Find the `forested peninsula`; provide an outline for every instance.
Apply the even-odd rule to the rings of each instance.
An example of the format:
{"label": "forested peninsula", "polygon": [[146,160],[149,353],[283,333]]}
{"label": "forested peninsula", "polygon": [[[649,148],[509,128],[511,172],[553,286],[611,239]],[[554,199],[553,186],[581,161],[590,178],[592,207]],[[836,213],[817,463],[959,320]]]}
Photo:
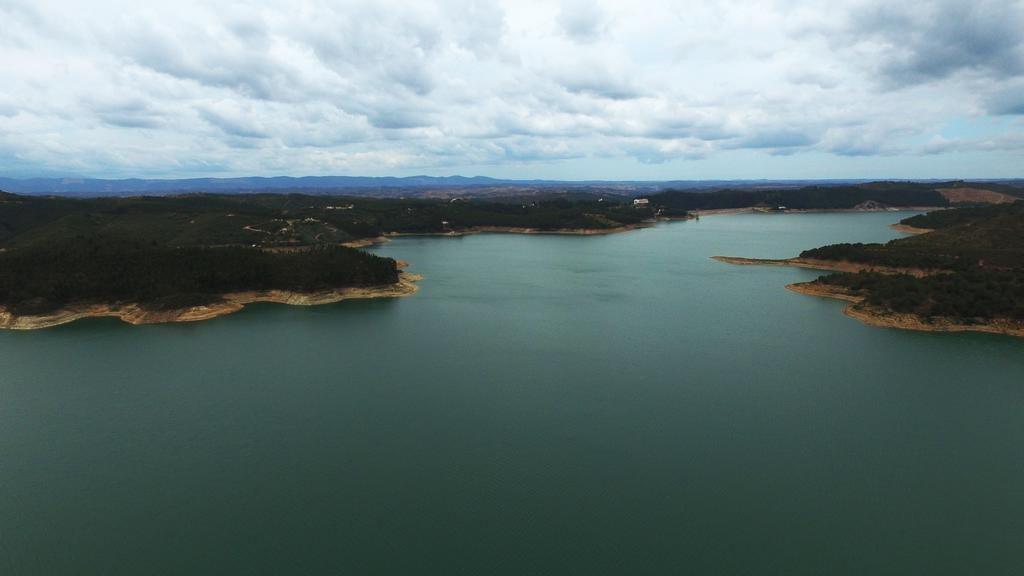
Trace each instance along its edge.
{"label": "forested peninsula", "polygon": [[165,196],[81,198],[18,195],[0,192],[0,328],[28,328],[49,326],[88,316],[115,316],[132,323],[199,320],[238,310],[247,302],[266,301],[306,304],[329,302],[346,298],[407,295],[415,291],[415,275],[403,272],[395,261],[356,249],[397,235],[418,234],[451,235],[496,232],[592,235],[620,232],[654,225],[660,219],[685,219],[720,210],[887,210],[911,207],[947,207],[954,201],[947,191],[965,189],[964,183],[882,183],[761,190],[665,191],[637,199],[627,196],[554,193],[544,197],[473,198],[420,199],[356,197],[302,194],[189,194]]}
{"label": "forested peninsula", "polygon": [[793,284],[786,288],[805,294],[841,299],[850,302],[844,313],[868,324],[925,331],[972,331],[1024,336],[1024,202],[1002,202],[991,205],[963,207],[927,213],[902,220],[901,227],[923,233],[882,244],[837,244],[803,251],[796,259],[768,260],[722,257],[715,259],[734,264],[790,265],[834,271],[811,282]]}
{"label": "forested peninsula", "polygon": [[622,198],[555,198],[487,202],[464,200],[413,200],[291,194],[190,194],[177,196],[80,199],[16,195],[0,192],[0,328],[42,328],[90,316],[114,316],[133,323],[200,320],[236,311],[249,302],[266,301],[294,304],[317,304],[349,298],[390,297],[414,293],[417,276],[400,270],[398,262],[356,249],[396,234],[463,234],[485,232],[588,234],[612,233],[653,225],[656,209]]}

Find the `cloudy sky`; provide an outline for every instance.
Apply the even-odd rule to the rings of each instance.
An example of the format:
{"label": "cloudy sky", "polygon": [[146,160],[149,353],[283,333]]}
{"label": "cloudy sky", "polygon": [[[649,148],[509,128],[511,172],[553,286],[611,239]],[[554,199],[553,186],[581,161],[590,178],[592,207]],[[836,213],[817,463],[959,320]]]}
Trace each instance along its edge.
{"label": "cloudy sky", "polygon": [[115,0],[0,0],[0,176],[178,177],[260,175],[486,175],[498,177],[588,179],[1023,177],[1024,173],[1024,0],[849,1],[741,0],[381,1],[144,2]]}

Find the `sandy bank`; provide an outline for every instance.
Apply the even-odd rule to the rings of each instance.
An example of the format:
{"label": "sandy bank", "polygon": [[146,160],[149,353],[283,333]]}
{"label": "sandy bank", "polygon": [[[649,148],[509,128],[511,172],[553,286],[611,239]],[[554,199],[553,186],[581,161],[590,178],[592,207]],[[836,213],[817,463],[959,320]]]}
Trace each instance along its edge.
{"label": "sandy bank", "polygon": [[902,224],[896,223],[898,224],[891,224],[890,228],[897,231],[910,234],[922,234],[927,233],[933,230],[925,228],[920,228],[908,225]]}
{"label": "sandy bank", "polygon": [[68,323],[84,318],[103,317],[115,317],[134,325],[174,322],[191,322],[205,320],[237,312],[249,303],[266,302],[303,306],[326,304],[349,299],[402,297],[412,294],[418,289],[415,283],[421,279],[419,275],[401,272],[399,282],[389,285],[345,288],[311,293],[302,293],[276,290],[229,293],[222,296],[223,301],[208,305],[165,311],[147,310],[134,303],[113,305],[103,304],[85,304],[73,306],[49,314],[36,316],[17,316],[0,307],[0,328],[18,330],[40,329]]}
{"label": "sandy bank", "polygon": [[376,236],[378,237],[362,238],[341,243],[341,246],[352,248],[363,248],[389,242],[388,238],[384,236]]}
{"label": "sandy bank", "polygon": [[787,285],[787,289],[802,294],[819,297],[824,297],[842,300],[851,303],[842,310],[844,314],[872,326],[931,332],[977,332],[1024,337],[1024,322],[1008,319],[992,319],[970,324],[966,324],[951,318],[939,317],[927,319],[911,314],[898,313],[866,305],[863,296],[856,295],[841,287],[812,282],[806,282]]}
{"label": "sandy bank", "polygon": [[760,265],[787,266],[836,272],[859,272],[863,271],[890,274],[907,274],[917,277],[921,277],[943,272],[939,270],[930,270],[915,268],[903,268],[875,265],[865,263],[841,260],[829,260],[806,258],[772,259],[763,259],[723,256],[710,256],[713,260],[736,265]]}

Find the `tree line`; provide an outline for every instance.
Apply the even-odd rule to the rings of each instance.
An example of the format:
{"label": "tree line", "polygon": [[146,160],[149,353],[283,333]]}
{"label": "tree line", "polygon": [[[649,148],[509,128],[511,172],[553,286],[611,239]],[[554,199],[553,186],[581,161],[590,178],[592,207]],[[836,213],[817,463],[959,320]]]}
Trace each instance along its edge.
{"label": "tree line", "polygon": [[392,284],[398,281],[398,270],[394,260],[339,246],[319,246],[296,252],[276,253],[255,248],[233,247],[168,247],[127,238],[88,236],[66,242],[13,249],[0,253],[0,305],[20,314],[41,314],[78,302],[101,303],[132,302],[150,308],[177,308],[217,302],[222,294],[239,291],[280,289],[305,292],[344,287]]}

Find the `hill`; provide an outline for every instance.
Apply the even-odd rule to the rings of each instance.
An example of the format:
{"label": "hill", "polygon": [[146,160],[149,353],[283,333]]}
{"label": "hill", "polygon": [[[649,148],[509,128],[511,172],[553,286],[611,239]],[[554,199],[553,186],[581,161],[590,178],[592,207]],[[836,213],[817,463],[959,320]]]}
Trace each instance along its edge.
{"label": "hill", "polygon": [[796,285],[797,290],[852,299],[856,303],[849,312],[876,323],[904,326],[909,323],[920,329],[970,329],[1024,335],[1024,202],[977,208],[963,208],[931,213],[903,220],[904,224],[933,231],[883,244],[840,244],[804,251],[799,258],[823,261],[861,263],[870,267],[881,266],[919,272],[889,274],[872,271],[830,274],[806,285]]}
{"label": "hill", "polygon": [[[618,195],[632,197],[669,190],[706,192],[725,189],[740,190],[788,190],[812,186],[824,188],[871,185],[867,180],[688,180],[642,181],[527,179],[523,180],[482,177],[446,176],[441,177],[420,175],[405,177],[375,177],[353,176],[259,177],[169,179],[139,179],[41,178],[18,179],[0,177],[0,189],[21,194],[90,197],[141,195],[166,195],[186,193],[300,193],[312,195],[345,195],[378,197],[435,198],[472,197],[481,198],[532,197],[563,193],[598,195]],[[1018,196],[1024,191],[1024,180],[964,182],[921,181],[917,183],[934,188],[968,188],[1000,192]],[[897,186],[915,183],[897,182]]]}
{"label": "hill", "polygon": [[689,191],[668,191],[648,196],[651,202],[664,207],[668,212],[683,211],[735,209],[756,206],[775,209],[779,208],[803,210],[812,209],[854,209],[862,206],[878,208],[937,207],[949,205],[949,200],[936,190],[935,184],[925,183],[894,183],[879,182],[855,185],[831,186],[809,186],[796,189],[721,190],[709,193],[700,193]]}
{"label": "hill", "polygon": [[26,246],[103,233],[166,246],[255,246],[272,248],[333,244],[397,233],[461,233],[482,227],[545,231],[601,231],[641,225],[656,215],[650,207],[634,207],[630,201],[593,199],[579,200],[559,199],[513,202],[414,200],[287,194],[231,195],[217,194],[191,194],[178,196],[79,199],[8,195],[0,204],[0,246]]}
{"label": "hill", "polygon": [[[869,183],[826,187],[810,186],[787,189],[732,189],[704,192],[677,190],[648,195],[647,204],[618,196],[481,199],[477,198],[417,199],[307,194],[215,194],[82,198],[0,194],[0,315],[48,314],[76,306],[137,307],[140,311],[194,308],[222,303],[241,292],[304,294],[342,289],[376,287],[391,295],[402,278],[396,263],[344,246],[370,243],[384,236],[403,234],[462,234],[482,231],[589,234],[614,232],[649,226],[659,218],[689,218],[692,211],[724,208],[807,209],[881,209],[922,205],[949,206],[949,200],[931,183]],[[871,299],[871,304],[906,310],[912,299],[901,296],[916,290],[929,295],[913,309],[923,316],[953,313],[975,317],[1017,317],[1017,309],[1007,304],[1015,296],[1024,232],[1024,202],[941,211],[907,220],[904,224],[936,231],[884,245],[834,245],[804,252],[803,258],[895,268],[923,268],[961,274],[963,282],[950,288],[940,280],[899,280],[884,276],[828,277],[819,282]],[[952,309],[938,291],[962,295],[976,306]],[[288,300],[291,296],[278,294],[273,298]]]}
{"label": "hill", "polygon": [[652,209],[621,201],[555,199],[529,203],[386,199],[280,194],[235,195],[197,194],[157,197],[95,198],[38,197],[2,193],[0,197],[0,326],[19,327],[45,326],[86,315],[117,315],[127,320],[198,319],[239,309],[239,302],[266,300],[294,302],[329,301],[351,296],[402,295],[412,291],[395,261],[340,245],[388,234],[451,234],[490,230],[590,233],[621,230],[644,225],[654,217]]}

